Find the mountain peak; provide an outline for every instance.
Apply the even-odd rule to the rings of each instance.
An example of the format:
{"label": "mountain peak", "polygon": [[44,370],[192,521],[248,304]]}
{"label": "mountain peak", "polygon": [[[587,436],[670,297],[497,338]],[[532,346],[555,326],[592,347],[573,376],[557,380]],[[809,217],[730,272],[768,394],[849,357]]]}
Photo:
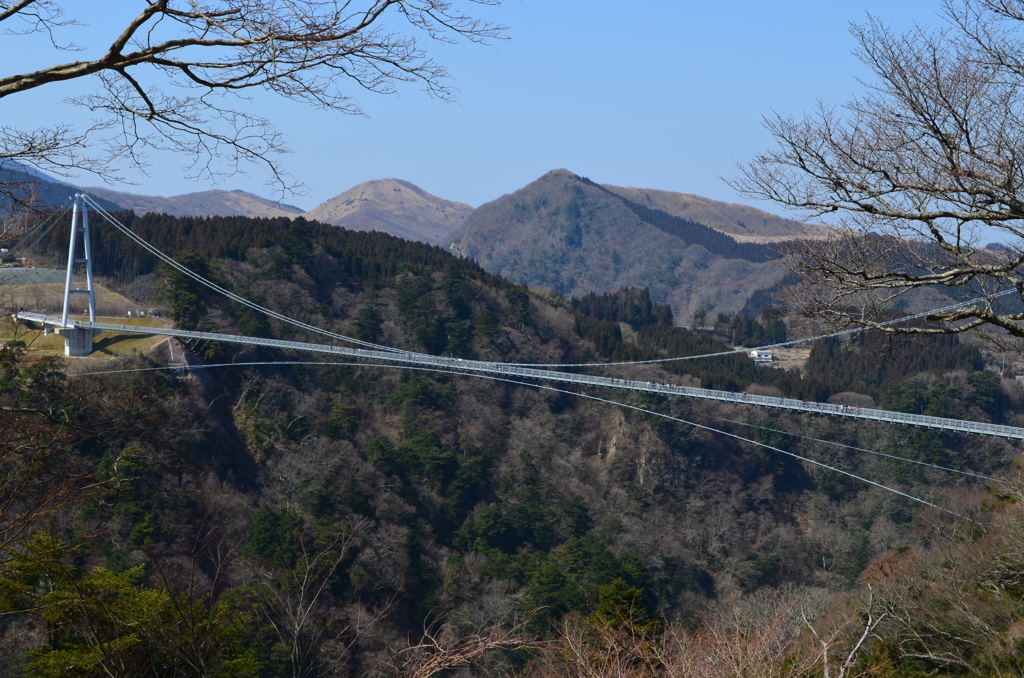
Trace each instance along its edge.
{"label": "mountain peak", "polygon": [[470,206],[434,196],[410,182],[393,178],[386,178],[363,182],[338,195],[305,214],[307,218],[353,230],[368,231],[383,231],[408,239],[437,244],[445,240],[446,236],[461,224],[472,210]]}
{"label": "mountain peak", "polygon": [[[563,297],[610,292],[621,287],[647,287],[656,303],[670,303],[678,319],[689,318],[697,308],[715,312],[738,312],[754,290],[774,284],[785,271],[770,260],[771,252],[761,245],[743,242],[704,223],[645,204],[660,196],[627,196],[560,167],[548,172],[521,189],[477,208],[452,237],[452,251],[477,261],[484,269],[514,281],[553,289]],[[625,192],[639,189],[618,189]]]}

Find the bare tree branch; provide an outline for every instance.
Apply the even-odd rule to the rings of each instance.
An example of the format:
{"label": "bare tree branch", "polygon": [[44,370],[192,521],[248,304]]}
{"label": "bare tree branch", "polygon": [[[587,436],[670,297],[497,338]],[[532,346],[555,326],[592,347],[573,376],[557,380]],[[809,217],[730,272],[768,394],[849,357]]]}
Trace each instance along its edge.
{"label": "bare tree branch", "polygon": [[473,632],[457,630],[450,624],[445,623],[433,628],[427,628],[419,642],[399,650],[389,649],[391,664],[386,670],[397,678],[429,678],[453,669],[478,666],[485,657],[499,651],[543,647],[545,643],[528,639],[524,632],[524,622],[507,629],[495,625]]}
{"label": "bare tree branch", "polygon": [[[34,71],[0,76],[0,99],[56,83],[88,77],[99,78],[99,92],[69,101],[100,115],[95,123],[84,131],[67,124],[33,130],[0,128],[0,163],[12,158],[57,173],[86,170],[108,180],[120,179],[116,164],[123,160],[130,168],[146,170],[148,151],[172,150],[190,157],[186,174],[197,179],[213,180],[254,165],[268,170],[281,193],[295,188],[275,159],[288,148],[268,120],[254,113],[248,104],[248,92],[265,91],[312,106],[357,115],[363,111],[347,91],[351,86],[374,93],[393,93],[399,83],[419,83],[433,95],[446,100],[454,94],[446,82],[446,70],[426,54],[427,41],[452,42],[460,38],[479,43],[502,38],[502,27],[475,18],[456,8],[457,4],[497,5],[499,0],[276,0],[153,0],[131,17],[99,58],[59,63]],[[58,47],[52,32],[75,23],[64,19],[63,7],[51,0],[0,1],[0,22],[21,20],[20,30],[8,30],[7,35],[46,33],[56,49],[76,49],[72,46]]]}
{"label": "bare tree branch", "polygon": [[824,106],[800,119],[776,114],[764,121],[779,147],[754,157],[731,184],[746,196],[767,199],[825,220],[832,227],[826,239],[798,241],[790,251],[789,263],[804,281],[790,300],[801,310],[822,316],[835,325],[877,327],[901,305],[930,290],[979,302],[954,313],[932,316],[922,325],[880,327],[888,333],[956,333],[986,326],[1017,337],[1024,336],[1024,109],[1024,63],[1021,59],[1024,4],[1018,0],[948,0],[945,5],[949,29],[937,32],[918,27],[897,35],[875,17],[852,31],[859,44],[858,56],[876,75],[861,96],[836,109]]}

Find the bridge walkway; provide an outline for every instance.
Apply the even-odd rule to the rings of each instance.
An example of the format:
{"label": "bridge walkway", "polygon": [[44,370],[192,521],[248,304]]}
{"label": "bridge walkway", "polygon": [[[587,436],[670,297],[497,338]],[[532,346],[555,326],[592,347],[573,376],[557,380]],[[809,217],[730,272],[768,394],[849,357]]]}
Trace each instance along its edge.
{"label": "bridge walkway", "polygon": [[[411,353],[398,353],[368,349],[202,332],[80,321],[72,321],[68,324],[76,328],[167,336],[287,349],[397,364],[403,364],[541,380],[555,382],[759,406],[794,411],[900,424],[940,430],[978,434],[1024,441],[1024,428],[866,408],[856,408],[834,404],[682,386],[664,383],[631,380],[526,367],[510,363],[471,360]],[[48,325],[61,326],[61,318],[38,313],[20,312],[15,315],[16,319]]]}

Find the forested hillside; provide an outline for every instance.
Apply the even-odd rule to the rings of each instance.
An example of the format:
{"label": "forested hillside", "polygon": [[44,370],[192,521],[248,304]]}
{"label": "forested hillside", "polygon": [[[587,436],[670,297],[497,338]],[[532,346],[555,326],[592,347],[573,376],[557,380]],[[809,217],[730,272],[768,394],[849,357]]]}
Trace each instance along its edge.
{"label": "forested hillside", "polygon": [[585,178],[580,178],[584,183],[601,189],[609,195],[621,200],[631,211],[645,223],[679,239],[687,245],[699,244],[713,254],[732,259],[737,258],[759,263],[776,258],[774,251],[764,245],[749,243],[740,243],[728,235],[696,222],[641,204],[619,195]]}
{"label": "forested hillside", "polygon": [[684,219],[702,224],[729,235],[740,242],[776,242],[792,238],[796,235],[821,235],[820,227],[777,216],[747,205],[716,201],[700,196],[670,191],[642,188],[616,186],[604,183],[603,187],[634,202]]}
{"label": "forested hillside", "polygon": [[[657,652],[674,662],[729,635],[725,610],[749,611],[749,639],[770,609],[859,624],[860,603],[851,600],[866,575],[878,583],[911,557],[926,562],[946,548],[998,537],[986,527],[1013,493],[990,495],[978,479],[938,470],[937,465],[988,475],[1008,473],[1016,449],[1003,441],[624,393],[571,393],[462,375],[353,364],[308,364],[319,358],[267,349],[211,344],[192,345],[209,379],[156,370],[85,376],[14,341],[0,352],[1,463],[10,501],[0,513],[0,589],[3,675],[405,676],[427,678],[450,666],[555,676],[582,669],[587,658],[616,657],[637,667]],[[672,313],[643,288],[565,300],[538,296],[441,249],[377,233],[352,232],[299,219],[124,217],[136,233],[226,287],[300,321],[391,347],[460,357],[535,363],[622,361],[713,353],[729,348],[713,338],[672,326]],[[743,355],[639,366],[577,368],[624,376],[824,400],[853,394],[929,414],[1022,423],[1021,392],[985,368],[978,349],[932,338],[882,361],[886,346],[867,335],[855,342],[815,344],[805,375],[755,365]],[[148,275],[182,327],[303,340],[323,340],[222,299],[137,254],[108,229],[96,228],[96,271],[127,290]],[[849,477],[685,422],[719,428],[865,477],[976,519],[976,525]],[[779,667],[800,667],[802,621],[778,617]],[[881,641],[863,657],[879,666],[918,666]],[[109,365],[113,371],[159,367],[156,357],[141,355]],[[1020,617],[1010,603],[990,625],[997,639]],[[540,639],[557,643],[516,652],[508,649]],[[571,638],[594,650],[573,659]],[[671,638],[705,638],[673,646]],[[590,394],[631,407],[589,400]],[[897,456],[933,465],[906,465]]]}

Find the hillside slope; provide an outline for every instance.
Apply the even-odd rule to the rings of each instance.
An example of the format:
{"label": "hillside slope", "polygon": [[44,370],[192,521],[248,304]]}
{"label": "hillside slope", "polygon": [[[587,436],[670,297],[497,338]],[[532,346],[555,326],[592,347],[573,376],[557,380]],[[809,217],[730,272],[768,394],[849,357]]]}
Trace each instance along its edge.
{"label": "hillside slope", "polygon": [[[592,618],[621,608],[627,618],[699,621],[710,610],[812,586],[816,596],[843,596],[876,554],[934,543],[937,556],[964,524],[849,477],[683,423],[694,420],[862,475],[978,519],[978,485],[937,470],[935,463],[990,475],[1008,467],[1015,448],[1003,441],[903,430],[895,426],[624,392],[560,392],[529,383],[316,358],[279,349],[192,341],[189,362],[207,368],[158,372],[161,356],[130,355],[106,373],[64,378],[62,363],[44,362],[21,343],[2,346],[0,469],[13,478],[28,450],[55,456],[41,487],[62,490],[59,519],[33,518],[20,534],[40,537],[0,546],[0,569],[10,607],[1,631],[0,675],[17,675],[28,660],[61,667],[97,634],[142,676],[155,661],[170,666],[201,642],[206,665],[242,668],[217,674],[280,678],[302,662],[308,676],[367,677],[421,640],[423,627],[446,623],[454,638],[531,617],[527,632],[545,636],[567,611]],[[460,358],[529,363],[651,359],[722,351],[723,343],[665,324],[669,316],[638,289],[572,303],[541,298],[441,249],[379,233],[360,233],[297,219],[203,218],[123,215],[133,232],[238,293],[309,325],[392,347]],[[925,337],[910,354],[913,369],[879,372],[869,344],[817,344],[806,377],[753,364],[745,355],[588,370],[615,376],[822,398],[850,388],[873,389],[881,404],[909,411],[1020,424],[1019,386],[985,368],[979,351],[952,338]],[[113,229],[96,229],[96,274],[154,276],[179,326],[302,341],[325,340],[219,296],[150,259],[132,259],[130,241]],[[67,240],[56,231],[42,242],[58,253]],[[69,485],[50,468],[77,472],[81,485]],[[45,616],[65,600],[68,620]],[[915,468],[896,464],[896,456],[929,463]],[[36,586],[42,573],[56,573],[53,586]],[[794,600],[779,598],[778,609],[800,609]],[[121,619],[145,619],[144,634]],[[297,609],[316,622],[294,625]],[[853,447],[832,449],[820,440],[837,440]],[[858,447],[882,451],[887,459],[864,454]]]}
{"label": "hillside slope", "polygon": [[304,212],[301,208],[272,201],[241,190],[215,190],[195,192],[168,197],[143,195],[116,191],[100,187],[83,188],[90,194],[120,205],[124,209],[130,209],[140,215],[145,213],[166,214],[174,216],[203,216],[294,217]]}
{"label": "hillside slope", "polygon": [[[550,287],[563,296],[581,296],[590,292],[605,293],[624,286],[647,287],[657,303],[670,303],[677,321],[685,323],[698,308],[727,313],[738,312],[754,291],[775,284],[785,273],[780,266],[764,259],[771,254],[755,245],[739,246],[713,230],[660,211],[663,220],[679,222],[656,226],[640,217],[644,207],[628,203],[612,192],[561,168],[548,173],[522,189],[481,206],[469,216],[461,229],[452,234],[452,252],[478,261],[486,270],[529,285]],[[695,232],[689,241],[673,233],[676,226]],[[699,237],[704,244],[692,244]]]}
{"label": "hillside slope", "polygon": [[468,205],[439,198],[406,181],[392,178],[363,182],[304,214],[309,219],[358,231],[380,231],[408,239],[431,244],[444,244],[449,234],[461,225],[473,209]]}
{"label": "hillside slope", "polygon": [[817,235],[822,232],[819,227],[780,217],[750,206],[713,200],[701,196],[668,191],[617,186],[605,184],[605,188],[630,200],[684,219],[692,220],[729,235],[740,242],[773,242],[791,239],[796,235]]}

